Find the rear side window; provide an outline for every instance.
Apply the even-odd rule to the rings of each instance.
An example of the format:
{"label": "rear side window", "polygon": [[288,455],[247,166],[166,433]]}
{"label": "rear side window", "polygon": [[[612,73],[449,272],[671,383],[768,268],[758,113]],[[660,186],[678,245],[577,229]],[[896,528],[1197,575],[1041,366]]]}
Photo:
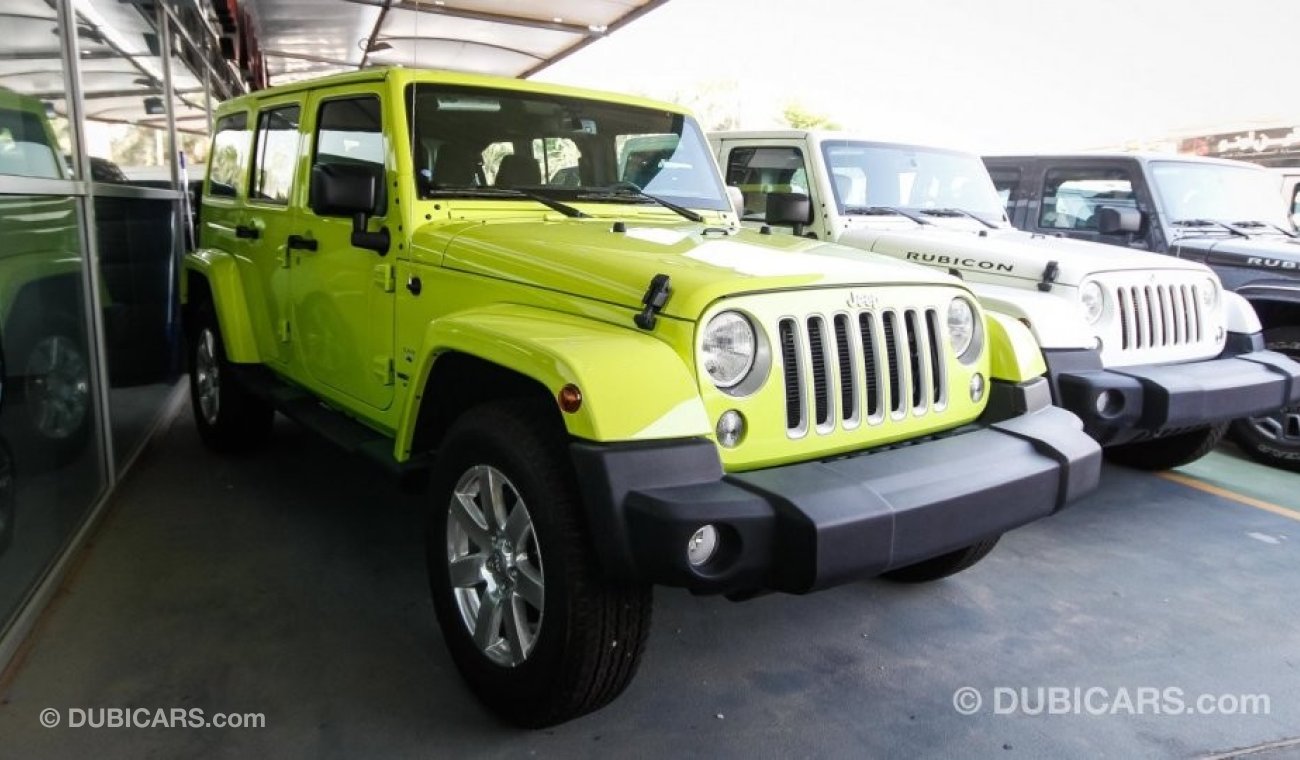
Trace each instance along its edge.
{"label": "rear side window", "polygon": [[299,134],[300,106],[292,105],[265,110],[259,114],[253,176],[249,196],[251,200],[287,205],[292,186],[299,146]]}
{"label": "rear side window", "polygon": [[743,220],[760,221],[765,218],[767,195],[773,192],[810,194],[805,162],[802,151],[795,147],[743,147],[733,149],[728,156],[726,171],[726,183],[740,189],[744,198]]}
{"label": "rear side window", "polygon": [[1045,180],[1038,227],[1056,229],[1094,231],[1098,229],[1097,210],[1103,206],[1136,208],[1136,200],[1129,172],[1121,168],[1093,167],[1048,169]]}
{"label": "rear side window", "polygon": [[211,152],[209,177],[207,193],[212,196],[235,197],[239,194],[241,178],[246,175],[245,169],[249,153],[250,135],[247,129],[247,116],[243,113],[237,113],[220,118],[216,123]]}

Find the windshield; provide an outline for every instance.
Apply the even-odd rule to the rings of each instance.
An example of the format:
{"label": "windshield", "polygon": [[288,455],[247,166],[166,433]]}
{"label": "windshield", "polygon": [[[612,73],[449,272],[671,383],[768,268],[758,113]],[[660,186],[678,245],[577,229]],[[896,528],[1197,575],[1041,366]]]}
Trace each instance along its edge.
{"label": "windshield", "polygon": [[601,101],[504,90],[417,84],[410,91],[413,155],[421,197],[515,195],[520,189],[563,200],[655,204],[651,198],[636,195],[628,183],[648,194],[688,208],[726,211],[731,209],[703,135],[694,120],[680,114]]}
{"label": "windshield", "polygon": [[1179,161],[1160,161],[1151,163],[1151,171],[1164,213],[1171,223],[1190,220],[1209,220],[1232,223],[1245,222],[1262,222],[1290,229],[1283,200],[1278,193],[1276,178],[1266,170],[1220,164]]}
{"label": "windshield", "polygon": [[846,141],[823,142],[822,148],[840,213],[852,214],[857,209],[888,207],[926,209],[959,209],[998,223],[1004,219],[1004,209],[985,167],[978,156],[943,150]]}

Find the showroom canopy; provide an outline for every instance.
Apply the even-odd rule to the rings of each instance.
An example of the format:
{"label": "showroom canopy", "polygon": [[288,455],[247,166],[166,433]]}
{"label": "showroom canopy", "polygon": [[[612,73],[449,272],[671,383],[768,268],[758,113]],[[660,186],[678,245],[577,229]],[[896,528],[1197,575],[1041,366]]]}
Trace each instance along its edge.
{"label": "showroom canopy", "polygon": [[537,0],[525,3],[514,0],[253,0],[243,5],[253,17],[272,84],[375,65],[396,64],[526,77],[662,5],[667,0]]}

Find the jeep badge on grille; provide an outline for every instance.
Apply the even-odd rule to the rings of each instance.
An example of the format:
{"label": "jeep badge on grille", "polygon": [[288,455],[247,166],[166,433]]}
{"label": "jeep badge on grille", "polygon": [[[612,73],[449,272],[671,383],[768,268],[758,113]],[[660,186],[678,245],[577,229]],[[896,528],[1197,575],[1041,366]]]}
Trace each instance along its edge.
{"label": "jeep badge on grille", "polygon": [[846,299],[846,304],[850,307],[875,310],[878,304],[878,300],[876,296],[870,293],[861,291],[850,291]]}

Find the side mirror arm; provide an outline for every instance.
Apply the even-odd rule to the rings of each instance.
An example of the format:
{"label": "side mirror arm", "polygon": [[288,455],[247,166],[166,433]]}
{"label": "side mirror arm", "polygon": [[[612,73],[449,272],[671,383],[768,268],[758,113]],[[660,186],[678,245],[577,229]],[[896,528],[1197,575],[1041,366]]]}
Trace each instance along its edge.
{"label": "side mirror arm", "polygon": [[364,212],[358,212],[353,217],[353,227],[350,240],[353,247],[371,250],[382,256],[386,255],[391,245],[391,235],[386,227],[382,227],[377,231],[372,232],[367,229],[369,218]]}

